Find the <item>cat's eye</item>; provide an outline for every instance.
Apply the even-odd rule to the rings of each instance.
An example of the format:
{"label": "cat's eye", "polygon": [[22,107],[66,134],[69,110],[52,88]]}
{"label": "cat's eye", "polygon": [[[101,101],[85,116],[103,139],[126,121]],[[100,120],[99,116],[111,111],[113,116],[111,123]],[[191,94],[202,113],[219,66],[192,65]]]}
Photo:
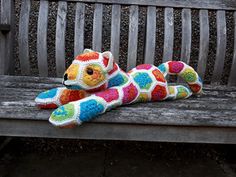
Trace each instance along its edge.
{"label": "cat's eye", "polygon": [[87,68],[86,71],[88,75],[93,75],[93,69],[89,68]]}

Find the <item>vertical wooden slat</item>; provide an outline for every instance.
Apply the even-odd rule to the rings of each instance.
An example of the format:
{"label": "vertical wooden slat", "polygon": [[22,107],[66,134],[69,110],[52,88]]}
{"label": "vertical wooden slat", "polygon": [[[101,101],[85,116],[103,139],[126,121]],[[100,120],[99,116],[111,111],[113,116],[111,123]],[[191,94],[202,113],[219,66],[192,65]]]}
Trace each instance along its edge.
{"label": "vertical wooden slat", "polygon": [[0,74],[13,74],[15,70],[14,64],[13,53],[13,48],[14,44],[13,42],[15,38],[14,39],[15,31],[14,22],[15,20],[14,15],[15,17],[14,10],[14,0],[1,0],[1,14],[0,23],[3,24],[10,25],[11,30],[9,32],[5,33],[4,34],[0,32]]}
{"label": "vertical wooden slat", "polygon": [[76,8],[75,23],[75,27],[74,32],[75,30],[74,39],[74,57],[75,57],[79,54],[83,52],[84,46],[84,26],[85,10],[85,4],[83,3],[76,3]]}
{"label": "vertical wooden slat", "polygon": [[220,82],[223,71],[224,65],[225,56],[226,48],[226,26],[225,11],[218,10],[217,13],[217,48],[215,64],[212,79],[212,83],[215,84],[219,84]]}
{"label": "vertical wooden slat", "polygon": [[173,48],[174,32],[174,23],[173,8],[165,8],[164,16],[165,14],[164,21],[164,45],[163,58],[163,62],[165,62],[171,60],[172,60],[173,54]]}
{"label": "vertical wooden slat", "polygon": [[110,45],[111,51],[114,57],[116,62],[118,63],[119,61],[119,55],[120,39],[120,22],[121,16],[120,18],[121,14],[121,6],[119,5],[112,5],[112,12],[111,29],[111,47]]}
{"label": "vertical wooden slat", "polygon": [[155,51],[156,35],[156,7],[150,6],[148,6],[147,11],[147,17],[146,34],[145,51],[145,63],[153,64],[154,62]]}
{"label": "vertical wooden slat", "polygon": [[209,47],[209,25],[208,10],[200,10],[199,14],[200,22],[200,36],[199,53],[198,66],[197,71],[200,77],[204,80],[204,78],[207,62]]}
{"label": "vertical wooden slat", "polygon": [[95,6],[94,14],[93,27],[93,41],[92,46],[93,44],[93,50],[97,51],[101,51],[102,41],[102,19],[103,15],[102,17],[103,11],[103,5],[101,4],[96,3]]}
{"label": "vertical wooden slat", "polygon": [[38,63],[39,75],[44,77],[48,76],[48,71],[47,52],[47,35],[48,17],[48,1],[40,1],[40,5],[38,22],[37,35],[37,51]]}
{"label": "vertical wooden slat", "polygon": [[183,9],[182,12],[182,37],[181,54],[181,61],[185,62],[185,63],[189,64],[190,59],[191,47],[192,28],[191,27],[191,10],[189,9]]}
{"label": "vertical wooden slat", "polygon": [[67,6],[67,2],[61,1],[59,1],[58,6],[57,16],[56,33],[56,71],[58,77],[61,77],[65,71],[65,36],[66,24]]}
{"label": "vertical wooden slat", "polygon": [[234,52],[233,59],[232,63],[231,70],[229,78],[228,85],[232,86],[236,86],[236,10],[234,13]]}
{"label": "vertical wooden slat", "polygon": [[29,52],[28,37],[29,33],[29,26],[28,28],[29,22],[29,18],[31,3],[29,0],[22,0],[21,7],[20,17],[19,22],[19,56],[21,69],[21,73],[25,75],[29,75],[30,71]]}
{"label": "vertical wooden slat", "polygon": [[128,57],[127,66],[127,70],[129,70],[136,66],[137,52],[138,34],[138,13],[139,9],[138,6],[134,5],[131,5],[130,8],[129,25],[129,31],[128,48]]}

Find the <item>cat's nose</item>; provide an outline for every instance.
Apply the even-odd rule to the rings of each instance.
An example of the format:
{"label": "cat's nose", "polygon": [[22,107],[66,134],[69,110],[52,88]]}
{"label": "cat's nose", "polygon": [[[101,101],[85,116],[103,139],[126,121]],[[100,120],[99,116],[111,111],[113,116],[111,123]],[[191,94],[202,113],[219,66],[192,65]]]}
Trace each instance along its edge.
{"label": "cat's nose", "polygon": [[68,80],[68,74],[66,74],[68,73],[64,74],[64,81]]}

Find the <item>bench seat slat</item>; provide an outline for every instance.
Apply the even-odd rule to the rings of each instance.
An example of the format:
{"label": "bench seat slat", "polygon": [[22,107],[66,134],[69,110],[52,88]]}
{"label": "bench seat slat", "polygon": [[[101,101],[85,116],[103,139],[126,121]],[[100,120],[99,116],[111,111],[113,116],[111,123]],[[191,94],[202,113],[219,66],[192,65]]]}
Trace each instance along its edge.
{"label": "bench seat slat", "polygon": [[120,40],[120,29],[121,13],[121,6],[119,5],[112,5],[112,12],[111,29],[111,45],[110,47],[116,63],[119,63],[119,56]]}
{"label": "bench seat slat", "polygon": [[74,57],[75,57],[79,54],[83,52],[84,48],[84,34],[85,12],[85,4],[83,3],[76,3],[76,13],[75,17],[74,38]]}
{"label": "bench seat slat", "polygon": [[127,66],[127,70],[129,70],[135,67],[136,65],[137,56],[137,52],[138,34],[138,25],[139,7],[137,6],[131,5],[133,6],[130,6],[129,26],[128,49],[128,57]]}
{"label": "bench seat slat", "polygon": [[163,62],[165,62],[171,60],[172,60],[173,55],[173,51],[174,33],[174,19],[173,8],[165,8],[165,10],[164,15],[165,13],[164,22],[164,43],[163,58]]}
{"label": "bench seat slat", "polygon": [[44,77],[48,76],[48,71],[47,52],[47,36],[48,18],[48,1],[40,1],[40,5],[38,22],[37,35],[37,54],[38,62],[39,76],[43,76]]}
{"label": "bench seat slat", "polygon": [[236,86],[236,10],[234,13],[234,51],[232,64],[231,69],[230,75],[228,83],[230,86],[232,85]]}
{"label": "bench seat slat", "polygon": [[[206,85],[204,89],[205,94],[200,97],[193,97],[184,100],[143,103],[139,103],[131,105],[123,106],[108,112],[93,121],[91,122],[98,123],[146,124],[159,125],[194,126],[232,127],[236,127],[236,87],[216,86],[208,86]],[[47,120],[52,110],[41,110],[35,107],[34,98],[39,92],[59,85],[58,83],[59,79],[53,80],[51,77],[51,84],[48,79],[45,84],[43,78],[31,77],[24,77],[4,76],[0,81],[0,119],[40,120]],[[28,82],[29,87],[26,86]]]}
{"label": "bench seat slat", "polygon": [[150,6],[148,6],[147,11],[147,17],[146,34],[145,51],[145,63],[152,64],[154,63],[155,52],[156,34],[156,7]]}
{"label": "bench seat slat", "polygon": [[101,51],[102,45],[102,27],[103,11],[103,4],[96,3],[95,6],[94,14],[93,25],[93,39],[92,44],[93,46],[92,45],[93,50],[97,51]]}
{"label": "bench seat slat", "polygon": [[67,6],[67,2],[61,1],[59,1],[58,6],[57,16],[56,31],[56,70],[57,76],[62,76],[65,71],[65,38],[66,24]]}
{"label": "bench seat slat", "polygon": [[199,14],[200,22],[200,38],[199,53],[198,66],[197,71],[200,77],[204,80],[205,73],[207,62],[209,47],[209,25],[208,10],[200,10]]}
{"label": "bench seat slat", "polygon": [[22,0],[21,7],[20,17],[19,22],[19,57],[20,61],[21,73],[24,75],[28,75],[30,74],[30,70],[29,53],[29,41],[28,37],[29,33],[29,17],[31,5],[31,2],[27,0]]}
{"label": "bench seat slat", "polygon": [[225,11],[217,11],[217,47],[215,64],[212,79],[212,83],[215,84],[219,84],[221,80],[222,75],[224,66],[225,55],[226,51],[226,22]]}

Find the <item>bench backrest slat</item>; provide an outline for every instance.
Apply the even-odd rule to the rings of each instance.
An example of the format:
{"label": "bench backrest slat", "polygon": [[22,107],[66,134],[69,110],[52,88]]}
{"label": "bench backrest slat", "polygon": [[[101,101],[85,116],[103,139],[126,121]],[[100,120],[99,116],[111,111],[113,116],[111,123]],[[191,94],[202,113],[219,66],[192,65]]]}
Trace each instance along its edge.
{"label": "bench backrest slat", "polygon": [[230,85],[236,85],[236,10],[234,13],[234,50],[233,59],[232,63],[231,70],[228,83]]}
{"label": "bench backrest slat", "polygon": [[76,3],[75,21],[74,32],[74,57],[75,57],[83,51],[84,47],[84,32],[85,16],[85,4],[83,3]]}
{"label": "bench backrest slat", "polygon": [[95,6],[94,14],[93,25],[93,34],[92,49],[97,51],[101,51],[102,45],[102,26],[103,10],[103,5],[101,4],[96,3]]}
{"label": "bench backrest slat", "polygon": [[29,40],[28,36],[29,32],[29,16],[30,14],[31,2],[27,0],[22,0],[21,10],[20,14],[19,25],[19,57],[20,61],[21,73],[24,74],[28,75],[30,74],[30,70],[29,53],[29,43],[28,45]]}
{"label": "bench backrest slat", "polygon": [[149,64],[153,64],[154,62],[155,53],[156,35],[156,7],[152,6],[148,6],[147,11],[146,33],[145,50],[144,62]]}
{"label": "bench backrest slat", "polygon": [[121,6],[119,5],[112,5],[112,11],[111,28],[111,43],[110,48],[116,62],[119,63],[119,56],[120,40],[120,29],[121,13]]}
{"label": "bench backrest slat", "polygon": [[139,7],[135,5],[131,5],[130,8],[129,24],[129,28],[128,45],[128,57],[127,66],[127,70],[129,70],[136,66],[137,55],[137,51],[138,35],[138,20],[139,12],[138,14],[139,8]]}
{"label": "bench backrest slat", "polygon": [[173,8],[165,8],[164,13],[164,42],[163,57],[162,61],[165,62],[171,60],[172,60],[173,56],[174,34],[174,19]]}
{"label": "bench backrest slat", "polygon": [[165,7],[184,8],[188,8],[203,9],[230,10],[236,10],[236,7],[235,0],[66,0],[69,2],[90,2],[94,3],[96,1],[97,3],[114,4],[131,5],[135,5],[154,6]]}
{"label": "bench backrest slat", "polygon": [[200,38],[199,51],[198,66],[197,71],[202,79],[203,80],[204,80],[206,68],[208,55],[209,49],[209,23],[208,10],[200,10],[199,14],[200,26]]}
{"label": "bench backrest slat", "polygon": [[217,12],[217,46],[216,57],[213,74],[212,79],[212,83],[214,84],[216,84],[220,83],[222,74],[223,72],[225,55],[226,51],[226,22],[225,11],[220,11],[222,10],[218,11]]}
{"label": "bench backrest slat", "polygon": [[189,64],[190,60],[191,48],[191,41],[192,33],[191,16],[191,10],[189,9],[183,9],[182,12],[182,36],[181,53],[181,58],[180,56],[181,61],[185,62],[185,63]]}
{"label": "bench backrest slat", "polygon": [[66,25],[67,7],[67,2],[61,1],[59,1],[58,6],[57,16],[56,31],[56,68],[56,73],[58,77],[61,77],[65,71],[65,39]]}
{"label": "bench backrest slat", "polygon": [[40,1],[39,16],[38,20],[37,37],[37,56],[38,62],[39,76],[44,76],[44,77],[48,76],[48,71],[47,52],[47,36],[48,18],[48,10],[49,6],[48,5],[48,1]]}

